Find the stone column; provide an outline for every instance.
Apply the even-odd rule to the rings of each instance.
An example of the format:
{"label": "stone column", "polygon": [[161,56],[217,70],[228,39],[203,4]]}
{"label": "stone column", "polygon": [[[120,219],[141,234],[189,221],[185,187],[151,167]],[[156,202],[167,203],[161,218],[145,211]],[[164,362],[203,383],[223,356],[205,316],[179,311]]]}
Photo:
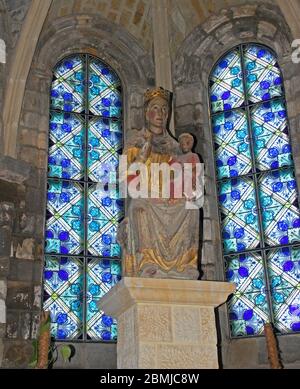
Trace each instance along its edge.
{"label": "stone column", "polygon": [[218,368],[217,339],[214,308],[225,302],[229,294],[233,292],[236,287],[232,284],[225,282],[180,280],[125,277],[103,297],[99,303],[99,307],[107,314],[117,318],[118,322],[117,363],[118,368],[160,369],[183,369]]}
{"label": "stone column", "polygon": [[[155,72],[155,80],[157,86],[161,86],[169,91],[173,91],[172,80],[172,71],[171,64],[169,40],[168,17],[168,4],[167,0],[152,0],[151,7],[152,5],[152,20],[153,40],[154,50]],[[173,135],[175,134],[174,125],[174,109],[173,107],[169,128]]]}
{"label": "stone column", "polygon": [[4,350],[3,338],[5,337],[6,329],[6,321],[7,315],[6,308],[7,286],[7,279],[9,272],[9,259],[11,248],[11,242],[13,221],[14,211],[14,204],[6,202],[0,202],[0,368],[2,367],[2,363]]}

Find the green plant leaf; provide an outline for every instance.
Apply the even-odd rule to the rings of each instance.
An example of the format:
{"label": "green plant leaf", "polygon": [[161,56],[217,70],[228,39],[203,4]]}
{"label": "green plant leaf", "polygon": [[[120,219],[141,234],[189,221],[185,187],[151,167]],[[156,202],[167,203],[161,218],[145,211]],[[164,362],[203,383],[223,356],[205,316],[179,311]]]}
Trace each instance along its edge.
{"label": "green plant leaf", "polygon": [[51,320],[50,315],[49,315],[45,323],[43,323],[40,327],[40,334],[44,334],[42,333],[46,332],[50,331],[51,325]]}
{"label": "green plant leaf", "polygon": [[66,362],[70,359],[71,353],[72,351],[70,346],[68,345],[66,345],[61,347],[60,352],[64,361],[65,362]]}
{"label": "green plant leaf", "polygon": [[37,364],[38,360],[38,341],[37,339],[33,339],[32,342],[33,352],[28,366],[32,368],[35,368]]}

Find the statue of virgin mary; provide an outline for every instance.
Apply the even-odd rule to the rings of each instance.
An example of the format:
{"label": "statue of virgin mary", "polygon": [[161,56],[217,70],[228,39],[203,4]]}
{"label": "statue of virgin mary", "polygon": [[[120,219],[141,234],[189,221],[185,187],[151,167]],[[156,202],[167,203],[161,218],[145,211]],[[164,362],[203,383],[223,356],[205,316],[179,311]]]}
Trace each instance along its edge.
{"label": "statue of virgin mary", "polygon": [[[186,201],[184,197],[179,198],[163,197],[161,191],[163,183],[159,181],[156,195],[128,199],[127,215],[119,227],[118,240],[122,247],[123,265],[123,276],[166,278],[197,279],[199,275],[198,266],[199,222],[199,209],[186,209]],[[167,132],[167,125],[169,110],[169,92],[160,87],[149,90],[145,93],[145,112],[146,126],[139,130],[131,130],[123,154],[127,156],[127,164],[140,163],[144,164],[146,170],[149,187],[156,181],[161,179],[160,175],[153,175],[153,164],[172,163],[181,152],[178,142]],[[130,184],[132,179],[136,179],[137,174],[128,174],[127,179]]]}

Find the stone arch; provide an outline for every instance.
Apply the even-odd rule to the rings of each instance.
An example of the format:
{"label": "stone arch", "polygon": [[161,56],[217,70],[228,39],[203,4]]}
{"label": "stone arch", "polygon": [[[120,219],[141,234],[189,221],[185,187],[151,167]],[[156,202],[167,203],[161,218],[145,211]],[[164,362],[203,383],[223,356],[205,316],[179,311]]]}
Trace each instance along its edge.
{"label": "stone arch", "polygon": [[74,15],[60,18],[47,25],[44,29],[40,37],[27,81],[20,121],[19,132],[17,140],[18,147],[17,154],[22,159],[40,168],[46,169],[46,151],[48,127],[49,99],[49,92],[52,76],[52,69],[58,61],[64,57],[73,53],[84,52],[94,55],[110,65],[118,74],[122,82],[124,99],[124,128],[141,125],[143,120],[143,113],[141,109],[143,102],[143,92],[146,86],[154,83],[154,68],[151,57],[139,44],[136,39],[121,27],[104,19],[99,15]]}
{"label": "stone arch", "polygon": [[14,57],[11,62],[12,63],[8,79],[4,104],[3,114],[4,132],[4,154],[11,157],[16,158],[16,142],[19,120],[26,82],[36,45],[39,36],[51,4],[52,0],[46,0],[42,1],[32,1],[22,28],[21,34],[16,48]]}

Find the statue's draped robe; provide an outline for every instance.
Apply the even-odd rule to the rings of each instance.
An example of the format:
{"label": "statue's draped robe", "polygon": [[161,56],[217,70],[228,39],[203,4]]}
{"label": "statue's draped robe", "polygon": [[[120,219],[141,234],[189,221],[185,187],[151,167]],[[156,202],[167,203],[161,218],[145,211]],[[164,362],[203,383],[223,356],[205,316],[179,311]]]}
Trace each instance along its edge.
{"label": "statue's draped robe", "polygon": [[[199,232],[199,211],[186,209],[184,199],[171,200],[167,199],[140,198],[136,199],[130,198],[128,205],[126,223],[126,233],[126,242],[121,242],[125,264],[125,276],[151,276],[155,273],[154,277],[183,278],[197,279],[199,274],[197,267]],[[174,156],[180,153],[178,144],[168,133],[154,136],[151,154],[145,163],[147,167],[151,182],[150,169],[151,163],[157,163],[170,162]],[[128,142],[124,153],[127,157],[128,165],[132,163],[139,153],[143,143],[143,130],[134,132]]]}

